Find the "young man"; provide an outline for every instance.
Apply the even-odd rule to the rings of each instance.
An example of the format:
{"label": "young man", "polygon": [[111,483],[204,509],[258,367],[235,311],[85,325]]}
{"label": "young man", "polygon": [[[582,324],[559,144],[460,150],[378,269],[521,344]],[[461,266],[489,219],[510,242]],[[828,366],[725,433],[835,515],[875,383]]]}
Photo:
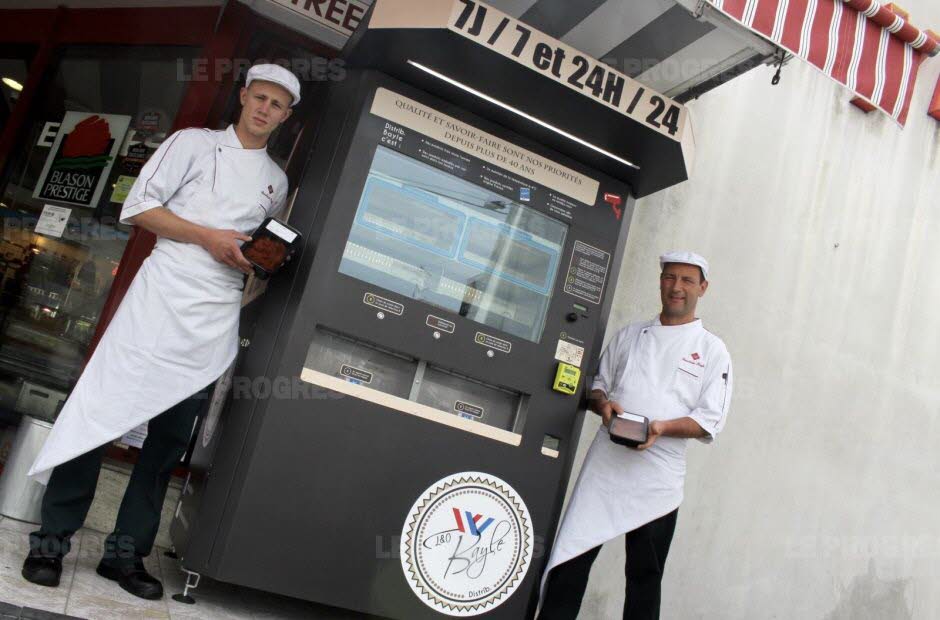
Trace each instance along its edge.
{"label": "young man", "polygon": [[[540,620],[576,619],[592,565],[603,543],[626,532],[626,596],[623,619],[654,620],[659,617],[661,579],[683,495],[686,441],[692,437],[709,444],[724,427],[732,390],[732,368],[729,354],[721,339],[705,330],[694,314],[698,300],[708,289],[708,264],[701,256],[688,252],[673,252],[661,256],[660,292],[663,311],[653,320],[629,325],[613,336],[602,358],[590,397],[589,409],[602,416],[603,423],[589,451],[554,545],[544,577]],[[613,416],[626,412],[643,415],[650,420],[648,441],[635,450],[611,442],[607,428]]]}
{"label": "young man", "polygon": [[151,552],[170,475],[186,450],[199,408],[199,395],[220,376],[235,358],[243,275],[251,270],[238,245],[268,216],[282,209],[288,192],[286,176],[265,151],[269,135],[290,116],[300,97],[300,85],[294,74],[276,65],[252,66],[240,94],[242,107],[238,123],[222,131],[186,129],[169,136],[144,167],[123,206],[120,221],[143,227],[159,237],[153,251],[144,262],[60,414],[29,475],[48,484],[43,501],[41,530],[30,534],[30,551],[22,570],[23,578],[40,585],[57,587],[72,534],[81,527],[92,502],[105,445],[148,420],[148,434],[124,495],[113,534],[109,535],[97,572],[136,596],[149,599],[162,598],[162,584],[146,572],[141,559]]}

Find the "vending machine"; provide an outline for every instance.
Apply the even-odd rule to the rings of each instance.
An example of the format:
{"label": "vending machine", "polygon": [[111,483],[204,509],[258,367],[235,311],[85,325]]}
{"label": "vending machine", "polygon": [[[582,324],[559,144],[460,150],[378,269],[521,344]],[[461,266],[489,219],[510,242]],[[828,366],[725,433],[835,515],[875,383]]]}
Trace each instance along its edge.
{"label": "vending machine", "polygon": [[379,616],[408,620],[484,614],[493,618],[530,618],[536,610],[539,579],[558,520],[577,441],[575,420],[596,367],[635,199],[687,178],[692,136],[686,108],[494,8],[469,0],[378,0],[345,50],[346,76],[330,87],[329,100],[288,222],[305,236],[302,249],[286,271],[276,275],[243,324],[246,346],[227,386],[219,386],[210,419],[201,432],[172,528],[173,542],[187,572]]}

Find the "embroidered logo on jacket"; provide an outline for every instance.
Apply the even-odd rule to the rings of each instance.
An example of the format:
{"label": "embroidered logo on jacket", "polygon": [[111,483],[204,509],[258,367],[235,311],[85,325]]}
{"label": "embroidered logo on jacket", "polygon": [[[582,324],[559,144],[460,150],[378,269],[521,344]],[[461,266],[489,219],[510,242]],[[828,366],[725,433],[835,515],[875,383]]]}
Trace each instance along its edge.
{"label": "embroidered logo on jacket", "polygon": [[266,193],[263,189],[261,192],[262,196],[264,196],[268,200],[269,204],[273,205],[274,201],[274,189],[272,185],[268,185]]}

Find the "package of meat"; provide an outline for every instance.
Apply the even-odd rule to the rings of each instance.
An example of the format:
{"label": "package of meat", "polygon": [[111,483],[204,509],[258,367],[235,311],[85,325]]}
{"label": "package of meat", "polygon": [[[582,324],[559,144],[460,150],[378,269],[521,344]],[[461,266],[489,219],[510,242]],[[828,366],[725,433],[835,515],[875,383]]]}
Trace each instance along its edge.
{"label": "package of meat", "polygon": [[615,443],[631,447],[636,447],[645,443],[648,439],[649,421],[645,416],[625,412],[611,418],[609,429],[610,439]]}
{"label": "package of meat", "polygon": [[253,265],[255,273],[260,279],[266,279],[278,271],[299,246],[301,239],[300,232],[288,225],[274,218],[269,217],[263,221],[256,231],[252,235],[252,239],[242,246],[242,252],[246,259]]}

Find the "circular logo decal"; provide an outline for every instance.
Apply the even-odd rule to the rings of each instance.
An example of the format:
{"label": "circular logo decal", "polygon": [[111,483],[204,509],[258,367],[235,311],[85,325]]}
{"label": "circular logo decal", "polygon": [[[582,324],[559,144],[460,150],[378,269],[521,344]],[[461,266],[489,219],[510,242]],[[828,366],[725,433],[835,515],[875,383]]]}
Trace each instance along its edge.
{"label": "circular logo decal", "polygon": [[437,482],[421,495],[407,515],[401,539],[401,560],[406,579],[414,592],[429,607],[451,616],[474,616],[491,610],[508,600],[525,576],[532,557],[533,533],[530,515],[523,501],[511,486],[492,475],[476,472],[465,472],[449,476]]}

